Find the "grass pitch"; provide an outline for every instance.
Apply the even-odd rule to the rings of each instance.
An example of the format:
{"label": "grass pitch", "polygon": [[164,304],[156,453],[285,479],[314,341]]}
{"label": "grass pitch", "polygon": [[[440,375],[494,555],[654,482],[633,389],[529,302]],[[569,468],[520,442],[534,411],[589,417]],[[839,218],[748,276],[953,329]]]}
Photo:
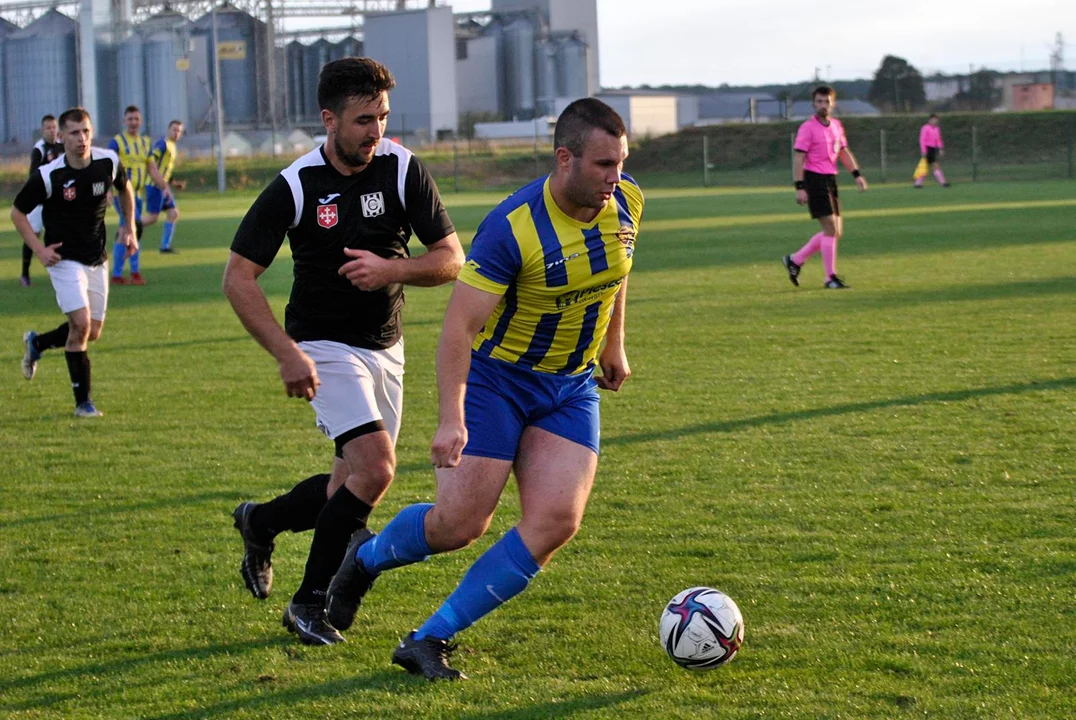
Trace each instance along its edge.
{"label": "grass pitch", "polygon": [[[332,452],[303,403],[285,398],[272,360],[246,335],[218,289],[231,234],[252,196],[183,197],[176,256],[157,255],[158,227],[146,232],[143,268],[148,286],[113,288],[103,339],[91,349],[99,421],[76,421],[63,355],[47,353],[32,384],[19,375],[22,332],[55,328],[61,319],[43,269],[36,264],[32,288],[18,288],[18,238],[0,235],[0,715],[13,718],[290,718],[294,717],[593,718],[895,718],[1067,718],[1076,713],[1076,513],[1073,502],[1076,472],[1076,204],[1072,181],[932,188],[878,187],[863,196],[845,188],[846,225],[838,269],[852,291],[823,291],[820,261],[812,258],[794,289],[778,261],[817,230],[786,189],[651,191],[637,250],[628,304],[628,351],[635,375],[620,394],[603,397],[603,458],[583,530],[522,595],[462,634],[458,664],[473,680],[433,686],[388,665],[393,644],[437,607],[473,559],[518,518],[518,501],[509,490],[489,536],[464,551],[388,574],[376,584],[344,646],[302,647],[279,626],[282,607],[299,582],[310,538],[290,535],[277,539],[275,592],[265,603],[251,599],[237,574],[241,547],[228,513],[243,499],[265,500],[329,465]],[[376,530],[400,507],[434,495],[427,448],[435,423],[433,351],[448,290],[408,290],[406,407],[396,483],[370,522]],[[718,586],[739,602],[747,624],[741,655],[727,668],[698,675],[673,666],[656,640],[663,603],[692,584]],[[466,241],[497,196],[449,196],[452,216]],[[279,314],[291,282],[286,249],[263,280]]]}

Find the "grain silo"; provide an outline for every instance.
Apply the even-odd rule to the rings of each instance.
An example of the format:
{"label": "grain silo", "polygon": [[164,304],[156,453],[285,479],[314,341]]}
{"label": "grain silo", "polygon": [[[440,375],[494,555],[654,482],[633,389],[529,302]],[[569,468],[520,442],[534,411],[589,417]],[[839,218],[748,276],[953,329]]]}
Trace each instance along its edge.
{"label": "grain silo", "polygon": [[136,106],[142,110],[144,120],[145,104],[145,80],[142,37],[137,33],[133,33],[117,45],[117,67],[118,96],[121,118],[125,108],[132,105]]}
{"label": "grain silo", "polygon": [[320,109],[317,98],[317,88],[321,67],[332,59],[334,45],[325,38],[321,38],[305,48],[303,65],[304,91],[303,117],[309,120],[315,120],[320,118]]}
{"label": "grain silo", "polygon": [[187,37],[182,25],[169,29],[161,29],[145,37],[143,47],[146,87],[145,112],[147,128],[145,132],[155,137],[164,135],[170,122],[175,118],[187,125],[189,121],[185,71],[188,66],[187,53]]}
{"label": "grain silo", "polygon": [[49,113],[57,115],[78,103],[77,51],[76,46],[77,22],[55,10],[50,10],[25,28],[12,33],[4,41],[5,96],[8,113],[8,136],[21,143],[34,140],[42,116]]}
{"label": "grain silo", "polygon": [[290,122],[299,122],[304,115],[306,90],[304,71],[304,59],[306,47],[296,40],[287,44],[285,51],[285,57],[287,92],[286,118]]}
{"label": "grain silo", "polygon": [[535,115],[535,61],[536,29],[532,20],[524,16],[519,16],[510,21],[503,29],[503,41],[505,84],[505,98],[509,115],[514,119],[523,120],[532,119]]}
{"label": "grain silo", "polygon": [[[268,33],[265,23],[225,3],[216,9],[217,37],[220,53],[220,91],[226,123],[253,124],[262,119],[259,107],[267,103],[269,90],[267,69],[264,73],[259,61],[268,43]],[[214,87],[214,50],[212,46],[212,34],[213,12],[193,21],[191,35],[205,38],[208,55],[209,86]]]}
{"label": "grain silo", "polygon": [[7,108],[5,93],[4,66],[5,66],[3,48],[4,42],[7,37],[13,33],[18,31],[18,27],[12,23],[4,19],[0,18],[0,142],[6,142],[10,139],[8,135]]}

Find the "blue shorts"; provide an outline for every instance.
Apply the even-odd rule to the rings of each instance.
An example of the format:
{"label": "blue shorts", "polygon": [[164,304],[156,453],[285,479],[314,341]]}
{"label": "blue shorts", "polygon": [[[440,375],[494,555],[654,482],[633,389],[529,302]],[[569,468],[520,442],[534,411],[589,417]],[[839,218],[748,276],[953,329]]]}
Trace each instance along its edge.
{"label": "blue shorts", "polygon": [[[136,222],[141,221],[143,206],[143,199],[140,192],[135,194],[135,218]],[[118,198],[113,195],[113,205],[119,217],[119,226],[122,227],[125,225],[123,215],[121,211]]]}
{"label": "blue shorts", "polygon": [[463,454],[514,461],[523,430],[529,426],[537,427],[590,449],[597,454],[599,450],[600,428],[599,396],[592,372],[566,376],[543,373],[472,353],[465,400],[465,414],[468,439]]}
{"label": "blue shorts", "polygon": [[176,207],[174,200],[174,195],[169,195],[166,200],[163,192],[155,186],[146,186],[145,191],[145,210],[146,214],[157,215],[161,212]]}

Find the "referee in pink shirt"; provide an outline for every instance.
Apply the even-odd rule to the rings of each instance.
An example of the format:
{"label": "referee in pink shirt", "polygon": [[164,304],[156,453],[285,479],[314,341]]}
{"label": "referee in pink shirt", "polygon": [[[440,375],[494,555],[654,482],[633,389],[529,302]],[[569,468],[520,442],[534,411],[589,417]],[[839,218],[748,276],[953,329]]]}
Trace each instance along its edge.
{"label": "referee in pink shirt", "polygon": [[[920,133],[919,140],[921,155],[932,169],[934,177],[941,186],[949,187],[938,161],[944,154],[944,145],[939,124],[940,120],[937,114],[931,114],[926,124],[922,126]],[[915,179],[914,184],[916,188],[922,188],[923,176]]]}
{"label": "referee in pink shirt", "polygon": [[856,160],[849,148],[843,127],[839,120],[830,117],[836,102],[835,90],[827,86],[819,86],[811,93],[815,115],[800,126],[794,145],[793,173],[797,204],[808,206],[811,216],[819,221],[821,228],[798,252],[783,257],[783,262],[793,285],[799,286],[798,277],[803,265],[811,255],[821,252],[825,273],[824,287],[828,289],[844,289],[848,287],[836,274],[837,243],[843,233],[836,180],[838,156],[851,173],[861,191],[867,190],[868,184],[860,171]]}

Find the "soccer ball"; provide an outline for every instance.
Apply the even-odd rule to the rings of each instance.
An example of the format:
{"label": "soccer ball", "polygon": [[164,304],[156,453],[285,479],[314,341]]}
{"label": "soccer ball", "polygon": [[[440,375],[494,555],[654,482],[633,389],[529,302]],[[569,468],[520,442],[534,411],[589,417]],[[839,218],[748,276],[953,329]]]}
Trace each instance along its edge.
{"label": "soccer ball", "polygon": [[706,670],[720,667],[733,659],[742,644],[744,632],[744,624],[741,612],[734,601],[722,592],[708,587],[693,587],[678,593],[665,607],[660,620],[660,639],[670,658],[680,666],[694,670]]}

